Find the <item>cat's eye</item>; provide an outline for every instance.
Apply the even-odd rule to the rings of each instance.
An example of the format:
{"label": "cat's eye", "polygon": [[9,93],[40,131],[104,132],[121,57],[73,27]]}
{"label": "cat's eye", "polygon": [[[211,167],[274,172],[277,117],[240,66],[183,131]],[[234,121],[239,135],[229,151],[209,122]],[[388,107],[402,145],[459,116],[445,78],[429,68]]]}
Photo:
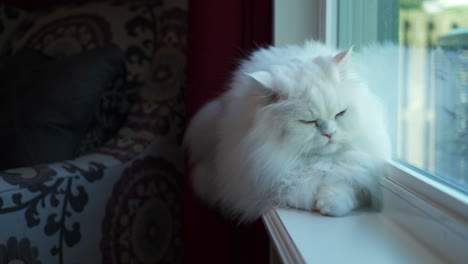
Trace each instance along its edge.
{"label": "cat's eye", "polygon": [[298,120],[302,123],[307,124],[313,124],[317,126],[318,125],[317,120],[310,120],[312,121],[304,120]]}
{"label": "cat's eye", "polygon": [[345,114],[347,110],[347,109],[344,110],[335,115],[335,118],[337,118]]}

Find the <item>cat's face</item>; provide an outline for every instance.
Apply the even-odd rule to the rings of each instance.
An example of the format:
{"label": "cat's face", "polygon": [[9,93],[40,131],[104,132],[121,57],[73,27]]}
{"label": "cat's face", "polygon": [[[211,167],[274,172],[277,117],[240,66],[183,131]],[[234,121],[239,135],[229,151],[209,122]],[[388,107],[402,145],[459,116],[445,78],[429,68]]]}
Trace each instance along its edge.
{"label": "cat's face", "polygon": [[334,153],[346,145],[358,135],[360,126],[358,108],[359,86],[362,85],[347,74],[342,61],[336,61],[336,57],[318,58],[308,62],[301,62],[297,61],[272,68],[270,72],[262,72],[252,76],[265,87],[267,96],[263,106],[259,108],[263,117],[261,122],[269,123],[265,127],[270,129],[269,133],[276,133],[277,143],[296,150],[304,154],[311,154],[326,155]]}

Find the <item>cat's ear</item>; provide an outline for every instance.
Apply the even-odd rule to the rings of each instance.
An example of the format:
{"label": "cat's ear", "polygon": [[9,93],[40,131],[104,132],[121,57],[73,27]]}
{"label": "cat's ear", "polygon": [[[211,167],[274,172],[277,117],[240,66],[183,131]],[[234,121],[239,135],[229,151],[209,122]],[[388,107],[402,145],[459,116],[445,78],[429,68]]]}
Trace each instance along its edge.
{"label": "cat's ear", "polygon": [[339,53],[333,57],[333,61],[338,67],[342,78],[346,73],[346,69],[347,69],[350,58],[354,45],[348,49]]}
{"label": "cat's ear", "polygon": [[249,76],[261,85],[260,89],[257,89],[258,93],[259,102],[266,105],[272,104],[277,102],[280,101],[281,97],[278,93],[273,90],[273,79],[271,73],[266,71],[256,71],[258,72],[248,73],[244,73]]}
{"label": "cat's ear", "polygon": [[339,53],[338,54],[334,56],[333,61],[337,64],[339,65],[343,63],[347,63],[347,62],[349,59],[350,55],[352,52],[354,45],[348,49]]}
{"label": "cat's ear", "polygon": [[273,80],[271,75],[272,74],[266,71],[256,71],[258,72],[248,73],[244,73],[249,76],[266,88],[267,88],[271,89],[273,86]]}

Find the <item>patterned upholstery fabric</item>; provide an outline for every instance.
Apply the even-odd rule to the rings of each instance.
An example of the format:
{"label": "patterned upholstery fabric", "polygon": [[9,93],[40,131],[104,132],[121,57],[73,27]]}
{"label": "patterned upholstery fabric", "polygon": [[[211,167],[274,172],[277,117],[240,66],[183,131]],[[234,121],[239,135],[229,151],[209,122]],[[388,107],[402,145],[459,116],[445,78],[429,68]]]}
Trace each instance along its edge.
{"label": "patterned upholstery fabric", "polygon": [[[42,12],[35,12],[28,15],[30,25],[27,30],[16,36],[8,49],[13,53],[26,46],[39,50],[52,56],[63,56],[112,42],[120,46],[126,56],[129,87],[124,91],[111,91],[101,104],[102,114],[100,123],[122,122],[116,134],[104,142],[100,142],[103,132],[96,132],[98,136],[90,135],[83,148],[86,153],[77,159],[32,167],[14,169],[0,172],[0,264],[18,260],[28,263],[180,263],[182,259],[181,222],[183,157],[181,147],[184,119],[183,95],[185,79],[186,0],[130,0],[114,2],[102,2],[59,7]],[[105,116],[122,113],[123,121],[118,118],[108,121]],[[0,32],[1,43],[6,40]]]}

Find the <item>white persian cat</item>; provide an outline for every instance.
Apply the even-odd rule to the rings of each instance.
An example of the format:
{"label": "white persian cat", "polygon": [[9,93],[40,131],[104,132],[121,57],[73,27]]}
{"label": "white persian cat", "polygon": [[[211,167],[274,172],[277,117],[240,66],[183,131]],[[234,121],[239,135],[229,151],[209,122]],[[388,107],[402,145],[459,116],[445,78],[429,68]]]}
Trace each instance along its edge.
{"label": "white persian cat", "polygon": [[338,52],[317,42],[309,41],[302,46],[271,47],[254,52],[249,59],[243,61],[233,75],[229,90],[203,107],[190,122],[184,141],[190,151],[190,163],[192,167],[192,181],[195,192],[204,201],[220,209],[228,216],[242,222],[253,221],[274,206],[286,206],[309,210],[319,210],[323,215],[342,216],[364,203],[376,203],[379,197],[378,182],[383,162],[390,155],[390,145],[381,104],[355,72],[351,56],[351,49],[343,52]]}

